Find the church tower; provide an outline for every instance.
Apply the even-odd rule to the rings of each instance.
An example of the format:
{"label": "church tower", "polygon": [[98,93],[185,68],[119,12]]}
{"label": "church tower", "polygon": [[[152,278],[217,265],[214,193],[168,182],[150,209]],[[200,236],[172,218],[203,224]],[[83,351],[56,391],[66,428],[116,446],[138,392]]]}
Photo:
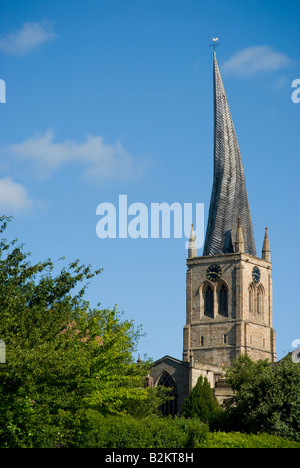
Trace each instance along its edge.
{"label": "church tower", "polygon": [[161,407],[163,414],[181,415],[184,401],[198,381],[199,375],[207,378],[220,404],[233,394],[224,377],[224,368],[229,368],[240,354],[247,354],[254,360],[267,359],[271,362],[276,362],[276,351],[275,334],[272,323],[272,272],[271,253],[268,228],[266,228],[261,257],[257,256],[242,160],[236,135],[215,52],[213,57],[214,75],[214,166],[213,183],[203,256],[198,256],[194,229],[192,224],[188,248],[186,287],[186,324],[183,331],[183,359],[179,360],[167,355],[156,361],[151,370],[148,385],[163,385],[172,389],[172,400]]}
{"label": "church tower", "polygon": [[209,368],[219,368],[230,367],[239,354],[248,354],[253,360],[264,359],[276,362],[275,332],[272,325],[272,268],[270,247],[267,227],[264,239],[261,258],[257,256],[252,223],[247,194],[244,171],[239,147],[215,52],[213,56],[214,74],[214,167],[213,183],[205,243],[202,257],[198,257],[192,228],[187,263],[186,300],[186,324],[184,328],[183,361]]}

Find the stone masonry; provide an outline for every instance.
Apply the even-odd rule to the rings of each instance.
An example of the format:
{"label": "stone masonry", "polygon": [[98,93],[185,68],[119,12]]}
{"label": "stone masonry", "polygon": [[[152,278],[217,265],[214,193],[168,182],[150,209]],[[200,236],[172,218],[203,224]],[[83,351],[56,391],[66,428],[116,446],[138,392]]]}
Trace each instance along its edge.
{"label": "stone masonry", "polygon": [[[234,253],[211,256],[187,258],[187,282],[186,323],[184,330],[183,361],[189,361],[191,352],[195,361],[221,368],[230,367],[240,353],[247,354],[255,360],[262,359],[268,359],[272,362],[276,361],[275,338],[275,333],[272,327],[272,281],[271,270],[272,266],[270,262],[244,253]],[[228,316],[224,317],[218,313],[218,292],[223,284],[227,288],[228,294]],[[205,288],[209,285],[213,291],[214,299],[213,317],[209,317],[204,314]],[[207,279],[207,269],[213,262],[221,267],[222,275],[218,282],[213,283]],[[252,274],[254,266],[258,266],[261,272],[261,279],[257,286],[253,281]]]}

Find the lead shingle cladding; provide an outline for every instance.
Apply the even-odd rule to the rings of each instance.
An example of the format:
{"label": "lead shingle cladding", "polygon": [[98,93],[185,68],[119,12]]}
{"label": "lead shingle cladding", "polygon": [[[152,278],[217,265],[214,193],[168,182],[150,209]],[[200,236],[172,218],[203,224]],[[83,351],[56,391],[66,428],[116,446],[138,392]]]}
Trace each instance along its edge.
{"label": "lead shingle cladding", "polygon": [[244,252],[256,256],[256,250],[251,217],[248,201],[244,172],[241,156],[236,134],[223,84],[215,53],[214,54],[214,169],[213,185],[203,255],[216,255],[222,253],[233,253],[237,233],[238,219],[240,217],[244,241]]}

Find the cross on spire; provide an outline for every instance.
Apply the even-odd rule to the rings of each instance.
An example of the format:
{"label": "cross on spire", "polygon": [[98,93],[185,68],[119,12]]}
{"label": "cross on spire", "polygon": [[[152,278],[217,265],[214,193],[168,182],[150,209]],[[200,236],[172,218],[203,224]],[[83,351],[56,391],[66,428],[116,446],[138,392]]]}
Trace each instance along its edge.
{"label": "cross on spire", "polygon": [[209,47],[213,47],[215,53],[215,51],[216,47],[220,45],[219,41],[218,43],[218,38],[212,38],[212,42],[213,41],[210,45],[209,43]]}

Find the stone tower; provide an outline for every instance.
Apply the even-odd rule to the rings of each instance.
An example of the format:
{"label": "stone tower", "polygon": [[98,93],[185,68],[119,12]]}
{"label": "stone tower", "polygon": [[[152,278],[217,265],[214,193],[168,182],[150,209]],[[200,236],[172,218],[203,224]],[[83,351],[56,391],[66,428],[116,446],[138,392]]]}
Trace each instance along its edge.
{"label": "stone tower", "polygon": [[271,255],[267,227],[264,239],[261,258],[257,257],[251,217],[248,201],[244,172],[240,151],[215,52],[213,56],[214,66],[214,177],[205,243],[202,257],[197,256],[192,228],[187,263],[186,298],[186,324],[184,328],[183,361],[215,368],[230,367],[240,353],[247,353],[253,360],[268,359],[272,362],[276,361],[275,331],[272,326],[272,294]]}

